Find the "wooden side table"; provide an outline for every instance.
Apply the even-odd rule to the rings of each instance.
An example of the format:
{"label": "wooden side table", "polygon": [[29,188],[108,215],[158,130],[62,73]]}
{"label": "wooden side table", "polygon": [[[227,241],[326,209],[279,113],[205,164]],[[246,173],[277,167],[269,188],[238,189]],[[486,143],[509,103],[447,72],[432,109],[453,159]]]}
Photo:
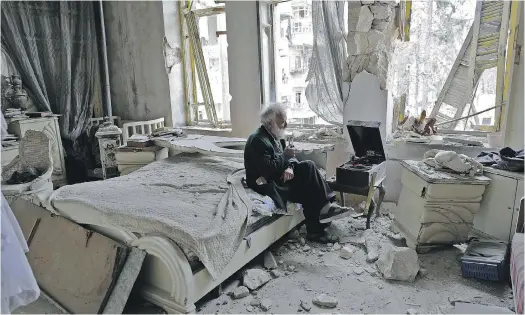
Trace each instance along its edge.
{"label": "wooden side table", "polygon": [[[331,189],[336,192],[339,192],[341,197],[342,206],[345,206],[344,193],[354,194],[367,197],[365,206],[364,213],[367,219],[366,224],[366,229],[370,229],[370,223],[373,212],[376,211],[376,217],[380,215],[380,208],[384,198],[386,191],[383,185],[385,177],[377,178],[377,173],[372,173],[369,183],[373,183],[372,185],[366,186],[355,186],[343,185],[336,183],[335,176],[327,180],[327,182]],[[376,188],[379,192],[378,200],[376,204],[373,198]]]}

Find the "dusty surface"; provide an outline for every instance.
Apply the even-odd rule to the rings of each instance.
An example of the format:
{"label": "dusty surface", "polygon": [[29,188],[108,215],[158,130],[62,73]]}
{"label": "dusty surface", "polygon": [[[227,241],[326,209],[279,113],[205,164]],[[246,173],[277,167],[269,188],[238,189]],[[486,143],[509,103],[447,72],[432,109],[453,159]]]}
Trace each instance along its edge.
{"label": "dusty surface", "polygon": [[[289,240],[296,237],[289,236],[283,238],[270,249],[275,253],[281,254],[275,256],[281,276],[270,281],[253,293],[246,297],[234,300],[226,294],[242,284],[242,270],[223,283],[224,294],[217,298],[207,296],[197,303],[197,311],[202,314],[223,313],[246,313],[250,311],[260,313],[307,313],[306,309],[310,309],[309,313],[398,313],[405,314],[409,312],[444,314],[453,312],[455,302],[467,302],[513,308],[512,292],[508,284],[500,284],[462,278],[459,261],[461,250],[455,247],[433,251],[419,255],[421,271],[413,283],[384,280],[375,268],[375,264],[367,264],[365,248],[361,246],[354,246],[355,251],[349,259],[343,259],[338,251],[331,250],[329,246],[305,241],[310,249],[305,251],[300,238],[290,244]],[[360,236],[365,227],[365,219],[343,219],[333,223],[329,230],[342,236]],[[126,313],[163,313],[159,308],[134,298],[127,304]],[[312,302],[313,298],[322,294],[337,298],[337,307],[332,309],[321,309]],[[389,216],[383,216],[372,222],[372,228],[377,232],[381,232],[388,228],[390,221]],[[260,255],[245,268],[263,268],[264,256]],[[264,312],[256,305],[261,305],[255,299],[271,304],[270,310]],[[389,237],[382,237],[381,242],[387,242]],[[304,226],[300,234],[304,237]],[[32,312],[38,311],[32,306]],[[354,245],[344,244],[350,248]]]}
{"label": "dusty surface", "polygon": [[[285,246],[278,246],[286,243],[289,238],[286,237],[271,249],[283,254],[275,257],[283,276],[272,280],[258,290],[256,294],[240,299],[232,300],[226,293],[238,284],[242,274],[234,275],[224,286],[224,294],[217,298],[206,297],[197,304],[198,313],[246,313],[253,309],[249,307],[254,299],[271,299],[272,306],[268,313],[307,313],[300,307],[301,301],[308,302],[311,307],[310,313],[401,313],[406,314],[407,310],[412,309],[420,313],[450,313],[453,309],[453,302],[460,301],[513,308],[513,301],[510,287],[506,284],[498,284],[462,278],[458,259],[462,256],[458,248],[441,249],[418,255],[424,276],[418,275],[413,283],[384,280],[378,272],[374,272],[376,264],[367,264],[365,248],[359,246],[350,259],[342,259],[338,251],[327,251],[329,246],[306,242],[312,248],[305,253],[299,239],[297,243],[297,249],[289,249]],[[335,221],[330,229],[337,234],[349,236],[362,234],[365,224],[364,219],[351,219]],[[321,309],[312,303],[312,299],[322,293],[335,297],[339,302],[335,309]],[[371,225],[378,231],[388,227],[389,220],[386,215]],[[263,259],[262,255],[249,264],[246,268],[263,268]],[[295,272],[286,271],[290,265],[295,266]],[[300,232],[303,237],[305,232],[304,227]],[[253,312],[262,312],[259,308]]]}

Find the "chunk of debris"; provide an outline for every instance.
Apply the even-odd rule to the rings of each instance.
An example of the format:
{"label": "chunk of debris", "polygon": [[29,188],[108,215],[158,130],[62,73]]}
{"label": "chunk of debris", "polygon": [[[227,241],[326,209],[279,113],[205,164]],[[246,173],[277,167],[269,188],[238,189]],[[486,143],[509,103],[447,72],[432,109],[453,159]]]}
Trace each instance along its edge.
{"label": "chunk of debris", "polygon": [[422,277],[426,277],[428,274],[428,270],[424,268],[420,268],[419,271],[419,275]]}
{"label": "chunk of debris", "polygon": [[255,298],[250,301],[250,306],[257,307],[259,307],[261,303],[262,302],[258,299]]}
{"label": "chunk of debris", "polygon": [[406,314],[413,315],[419,314],[417,310],[415,309],[411,308],[409,309],[408,309]]}
{"label": "chunk of debris", "polygon": [[353,273],[357,275],[360,275],[364,273],[364,269],[360,267],[356,267],[353,269]]}
{"label": "chunk of debris", "polygon": [[320,294],[312,299],[313,304],[323,308],[334,308],[338,305],[338,300],[335,298],[325,294]]}
{"label": "chunk of debris", "polygon": [[225,299],[222,303],[222,305],[227,305],[228,303],[227,299],[226,301]]}
{"label": "chunk of debris", "polygon": [[407,246],[405,237],[402,234],[398,233],[394,233],[388,232],[390,233],[385,233],[385,237],[386,235],[394,245],[400,247],[405,247]]}
{"label": "chunk of debris", "polygon": [[282,247],[280,247],[280,248],[276,250],[275,255],[276,256],[280,256],[284,255],[285,251],[286,250]]}
{"label": "chunk of debris", "polygon": [[366,260],[368,263],[372,263],[378,260],[382,235],[379,234],[369,229],[364,232],[365,248],[366,246],[367,255]]}
{"label": "chunk of debris", "polygon": [[311,309],[311,305],[307,302],[301,300],[300,305],[300,306],[304,311],[309,312]]}
{"label": "chunk of debris", "polygon": [[273,255],[270,251],[266,251],[264,255],[264,267],[267,269],[273,269],[277,268],[277,263]]}
{"label": "chunk of debris", "polygon": [[249,304],[246,308],[246,311],[250,313],[254,312],[255,308],[250,305]]}
{"label": "chunk of debris", "polygon": [[261,269],[248,269],[244,275],[243,280],[243,285],[247,287],[247,288],[251,290],[255,290],[262,286],[271,280],[271,278],[269,274],[265,271]]}
{"label": "chunk of debris", "polygon": [[340,251],[340,257],[344,259],[349,259],[353,256],[354,252],[354,249],[348,246],[344,246]]}
{"label": "chunk of debris", "polygon": [[379,270],[385,279],[413,282],[419,270],[419,263],[417,254],[415,250],[407,247],[394,247],[389,245],[382,253],[380,258],[377,260],[376,264]]}
{"label": "chunk of debris", "polygon": [[264,299],[260,301],[260,303],[259,307],[262,311],[266,312],[270,310],[272,306],[272,301],[269,299]]}
{"label": "chunk of debris", "polygon": [[280,265],[284,264],[284,261],[283,260],[279,260],[278,263]]}
{"label": "chunk of debris", "polygon": [[258,291],[256,290],[252,291],[251,290],[251,294],[254,296],[257,296],[258,295]]}
{"label": "chunk of debris", "polygon": [[334,251],[337,251],[341,249],[342,247],[339,243],[335,243],[332,248]]}
{"label": "chunk of debris", "polygon": [[301,238],[299,231],[297,229],[293,229],[295,230],[291,231],[289,235],[290,239],[295,240],[297,240]]}
{"label": "chunk of debris", "polygon": [[317,255],[319,257],[320,257],[324,256],[323,252],[319,252]]}
{"label": "chunk of debris", "polygon": [[249,295],[249,291],[247,287],[243,286],[238,286],[240,287],[235,288],[232,293],[232,298],[234,299],[238,299],[243,298]]}
{"label": "chunk of debris", "polygon": [[377,274],[377,269],[374,267],[368,267],[365,269],[370,275],[375,277]]}
{"label": "chunk of debris", "polygon": [[327,243],[328,248],[329,247],[332,247],[333,245],[333,243]]}
{"label": "chunk of debris", "polygon": [[304,245],[302,249],[304,253],[305,252],[311,251],[309,250],[311,249],[310,246],[306,245]]}
{"label": "chunk of debris", "polygon": [[355,236],[357,235],[352,235],[354,236],[349,236],[343,237],[340,241],[341,244],[350,244],[356,246],[364,246],[365,244],[365,242],[363,236],[361,235]]}
{"label": "chunk of debris", "polygon": [[282,276],[282,274],[279,270],[273,269],[275,270],[271,270],[270,274],[275,278],[278,278]]}
{"label": "chunk of debris", "polygon": [[305,245],[306,243],[305,239],[302,237],[300,239],[300,243],[301,245]]}
{"label": "chunk of debris", "polygon": [[288,264],[287,269],[289,272],[294,272],[296,268],[294,265],[289,265]]}

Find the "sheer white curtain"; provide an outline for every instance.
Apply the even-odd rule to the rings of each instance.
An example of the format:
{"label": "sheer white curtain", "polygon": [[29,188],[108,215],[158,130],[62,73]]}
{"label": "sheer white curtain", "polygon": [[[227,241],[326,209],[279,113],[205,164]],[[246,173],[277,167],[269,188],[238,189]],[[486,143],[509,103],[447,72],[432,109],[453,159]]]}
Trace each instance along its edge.
{"label": "sheer white curtain", "polygon": [[343,125],[343,109],[344,105],[343,88],[343,67],[345,63],[346,54],[346,50],[344,14],[345,1],[312,1],[313,49],[307,79],[308,84],[305,92],[310,108],[324,120],[335,125]]}

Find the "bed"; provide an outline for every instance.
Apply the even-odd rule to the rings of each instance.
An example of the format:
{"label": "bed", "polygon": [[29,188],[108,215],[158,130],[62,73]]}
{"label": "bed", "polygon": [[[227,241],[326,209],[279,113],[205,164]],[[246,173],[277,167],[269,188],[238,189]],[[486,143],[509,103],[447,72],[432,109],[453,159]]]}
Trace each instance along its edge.
{"label": "bed", "polygon": [[[195,303],[305,219],[300,206],[291,204],[286,210],[276,209],[271,200],[240,186],[242,175],[242,163],[234,159],[196,154],[180,154],[146,166],[128,175],[102,181],[66,186],[55,191],[46,206],[49,210],[119,241],[144,250],[148,253],[141,274],[141,293],[145,299],[163,308],[170,313],[195,313]],[[224,223],[200,226],[200,222],[206,222],[209,213],[213,219]],[[218,254],[217,244],[223,244],[219,251],[227,257],[218,262],[213,261]],[[183,227],[193,220],[197,226],[188,231]],[[218,203],[217,210],[208,213],[206,209],[213,208],[212,203]],[[230,226],[226,217],[231,218],[237,225]],[[221,210],[221,204],[227,204],[226,210]],[[217,229],[216,233],[207,231],[223,225]],[[178,200],[169,205],[170,200]]]}

